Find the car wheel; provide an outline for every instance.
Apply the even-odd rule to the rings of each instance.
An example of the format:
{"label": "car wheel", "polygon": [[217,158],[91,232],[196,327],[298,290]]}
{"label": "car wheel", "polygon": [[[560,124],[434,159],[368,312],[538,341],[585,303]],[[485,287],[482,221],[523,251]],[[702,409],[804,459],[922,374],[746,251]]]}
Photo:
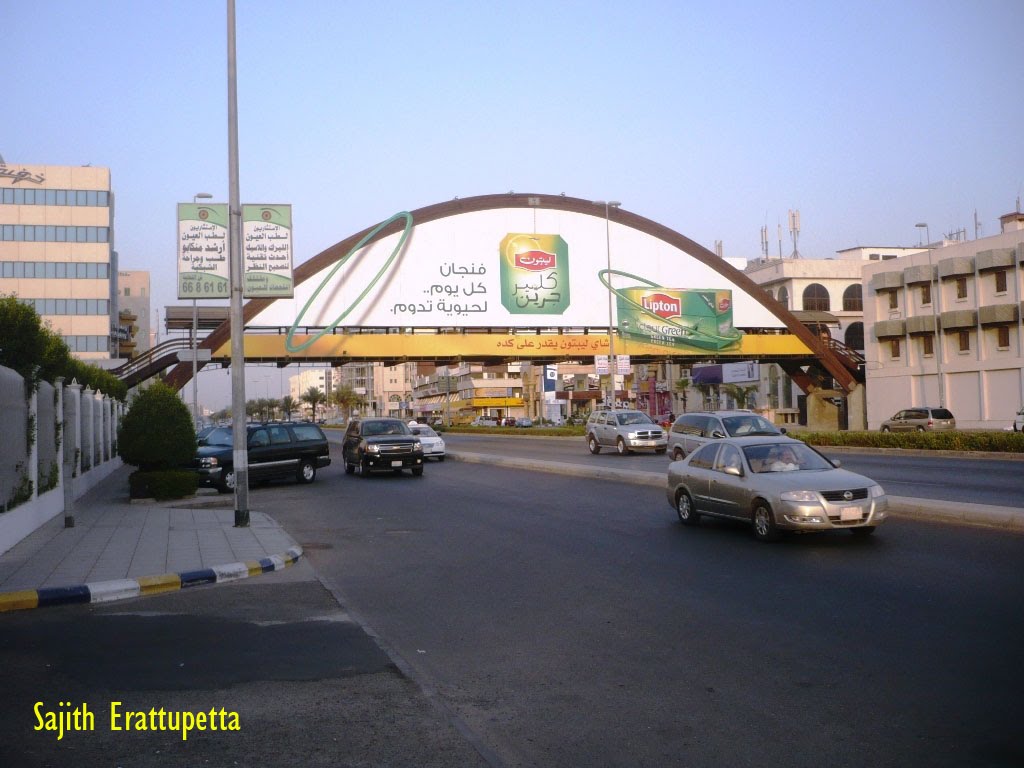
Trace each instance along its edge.
{"label": "car wheel", "polygon": [[225,467],[222,473],[220,483],[217,490],[221,493],[230,493],[234,491],[235,487],[235,475],[233,467]]}
{"label": "car wheel", "polygon": [[700,515],[695,509],[691,498],[687,491],[682,490],[677,493],[676,504],[677,515],[680,521],[683,525],[696,525],[699,521]]}
{"label": "car wheel", "polygon": [[351,464],[346,462],[345,465],[345,474],[350,475],[354,474],[355,470],[355,466]]}
{"label": "car wheel", "polygon": [[672,456],[672,460],[677,461],[682,460],[685,456],[684,452],[678,447],[674,449]]}
{"label": "car wheel", "polygon": [[370,471],[368,463],[363,459],[358,466],[358,473],[362,478],[366,478],[370,476]]}
{"label": "car wheel", "polygon": [[600,445],[595,437],[592,433],[588,438],[588,446],[591,453],[596,455],[600,453],[601,449]]}
{"label": "car wheel", "polygon": [[303,460],[300,464],[297,474],[297,481],[304,484],[312,483],[315,479],[317,470],[315,464],[311,461],[307,460]]}
{"label": "car wheel", "polygon": [[884,433],[886,433],[890,432],[890,428],[889,427],[884,425],[885,426],[882,426],[880,431]]}
{"label": "car wheel", "polygon": [[424,472],[424,468],[421,466],[417,467],[413,467],[411,470],[412,474],[417,477],[423,476]]}
{"label": "car wheel", "polygon": [[625,443],[621,437],[617,439],[616,448],[618,455],[625,455],[630,452]]}
{"label": "car wheel", "polygon": [[862,526],[860,527],[852,528],[851,532],[854,536],[861,537],[867,537],[873,535],[876,529],[876,526]]}
{"label": "car wheel", "polygon": [[759,500],[756,505],[753,514],[753,529],[755,537],[761,541],[776,541],[782,536],[774,521],[774,517],[772,511],[766,502]]}

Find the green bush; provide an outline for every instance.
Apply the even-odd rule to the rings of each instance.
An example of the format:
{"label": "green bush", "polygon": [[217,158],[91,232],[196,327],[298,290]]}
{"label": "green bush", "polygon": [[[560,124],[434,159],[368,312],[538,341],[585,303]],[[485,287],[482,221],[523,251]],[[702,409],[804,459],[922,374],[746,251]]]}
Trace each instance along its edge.
{"label": "green bush", "polygon": [[144,471],[175,469],[189,465],[195,457],[197,448],[196,435],[188,409],[172,388],[158,382],[135,397],[118,430],[118,445],[120,455],[125,462]]}
{"label": "green bush", "polygon": [[129,476],[130,498],[154,498],[158,500],[167,500],[187,497],[195,494],[198,484],[198,476],[194,472],[183,470],[166,470],[146,471],[138,470]]}
{"label": "green bush", "polygon": [[886,433],[871,431],[853,431],[819,432],[791,431],[788,435],[816,446],[842,446],[857,447],[989,452],[1024,452],[1024,433],[996,431],[955,431]]}

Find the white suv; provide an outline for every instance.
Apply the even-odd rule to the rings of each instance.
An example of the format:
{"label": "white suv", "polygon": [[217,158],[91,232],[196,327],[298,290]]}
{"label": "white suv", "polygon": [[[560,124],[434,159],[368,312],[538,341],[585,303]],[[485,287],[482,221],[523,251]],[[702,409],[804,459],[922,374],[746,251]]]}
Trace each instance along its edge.
{"label": "white suv", "polygon": [[614,447],[621,456],[636,450],[653,450],[657,453],[665,453],[667,446],[667,436],[662,428],[657,424],[644,412],[633,410],[600,410],[592,413],[588,419],[585,430],[585,435],[588,447],[592,454],[599,454],[602,447]]}

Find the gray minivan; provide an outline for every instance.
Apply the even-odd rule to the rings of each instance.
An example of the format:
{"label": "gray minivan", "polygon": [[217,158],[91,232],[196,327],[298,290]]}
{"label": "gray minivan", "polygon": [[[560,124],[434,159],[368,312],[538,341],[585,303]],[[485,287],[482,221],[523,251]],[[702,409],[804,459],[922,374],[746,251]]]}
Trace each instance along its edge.
{"label": "gray minivan", "polygon": [[956,428],[956,423],[953,414],[946,408],[921,407],[902,410],[889,419],[883,421],[880,428],[881,432],[952,430]]}
{"label": "gray minivan", "polygon": [[764,435],[781,435],[787,432],[758,414],[744,410],[724,410],[720,411],[687,413],[678,417],[670,428],[668,439],[668,450],[673,461],[680,460],[697,448],[714,439],[733,437]]}

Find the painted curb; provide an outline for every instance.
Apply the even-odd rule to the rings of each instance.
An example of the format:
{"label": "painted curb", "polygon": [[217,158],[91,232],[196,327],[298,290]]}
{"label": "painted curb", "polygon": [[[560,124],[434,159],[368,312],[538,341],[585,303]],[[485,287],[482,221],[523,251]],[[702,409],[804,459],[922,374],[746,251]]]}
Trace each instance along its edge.
{"label": "painted curb", "polygon": [[259,560],[234,563],[189,571],[141,577],[134,579],[121,579],[61,587],[53,587],[0,593],[0,613],[34,608],[84,603],[99,603],[178,590],[201,585],[231,582],[290,567],[300,559],[303,553],[302,547],[295,545],[282,554],[269,556]]}

